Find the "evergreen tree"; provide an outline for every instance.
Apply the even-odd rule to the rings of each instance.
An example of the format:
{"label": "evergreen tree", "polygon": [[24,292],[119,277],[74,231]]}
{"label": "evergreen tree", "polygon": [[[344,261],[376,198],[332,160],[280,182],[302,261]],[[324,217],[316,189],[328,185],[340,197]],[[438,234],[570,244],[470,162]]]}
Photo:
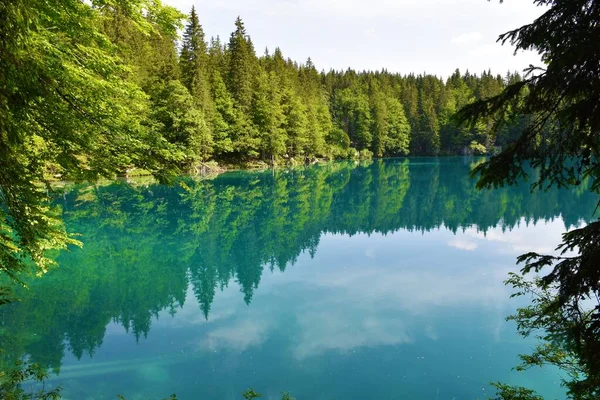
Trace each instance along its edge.
{"label": "evergreen tree", "polygon": [[303,157],[308,143],[308,123],[306,111],[306,107],[291,88],[285,88],[282,97],[282,109],[284,117],[284,128],[287,138],[287,151],[290,156],[295,157]]}
{"label": "evergreen tree", "polygon": [[303,99],[307,107],[308,137],[308,142],[306,148],[307,156],[312,157],[330,155],[329,145],[326,140],[333,128],[333,123],[329,106],[329,100],[321,82],[321,78],[310,58],[309,57],[304,66],[300,66],[299,73],[295,75],[298,77],[298,86],[300,95]]}
{"label": "evergreen tree", "polygon": [[415,154],[430,154],[437,155],[440,149],[441,144],[439,134],[440,127],[436,110],[436,78],[427,76],[421,80],[421,88],[419,88],[419,117],[416,123],[413,140],[411,142],[412,148],[411,152]]}
{"label": "evergreen tree", "polygon": [[200,24],[194,7],[192,7],[188,21],[183,36],[183,41],[179,61],[181,80],[193,97],[197,106],[204,112],[208,112],[212,108],[208,76],[208,63],[207,48],[203,30]]}
{"label": "evergreen tree", "polygon": [[340,127],[346,132],[351,141],[351,145],[359,150],[366,149],[370,147],[373,138],[371,130],[371,114],[368,95],[362,91],[361,85],[357,82],[350,87],[338,91],[334,93],[334,108],[336,113],[340,117],[338,121],[341,125]]}
{"label": "evergreen tree", "polygon": [[231,153],[234,149],[231,137],[231,129],[235,122],[236,116],[232,99],[218,70],[212,70],[211,89],[211,95],[214,106],[214,113],[212,121],[212,128],[214,140],[215,157],[219,158],[223,158],[227,153]]}
{"label": "evergreen tree", "polygon": [[387,97],[387,104],[388,119],[387,124],[387,140],[385,144],[385,149],[386,155],[406,155],[409,153],[410,139],[410,127],[402,106],[399,100],[392,97]]}
{"label": "evergreen tree", "polygon": [[261,144],[261,148],[262,158],[267,160],[275,165],[277,159],[285,153],[286,136],[283,127],[284,116],[281,104],[281,97],[279,83],[274,73],[268,74],[262,68],[256,76],[255,87],[253,91],[252,108],[252,112],[253,122],[257,128]]}
{"label": "evergreen tree", "polygon": [[310,99],[307,105],[307,130],[308,136],[307,144],[305,147],[307,156],[313,158],[326,155],[327,153],[326,146],[327,148],[326,138],[328,131],[331,130],[331,119],[329,115],[329,110],[323,107],[323,105],[316,103],[314,99]]}
{"label": "evergreen tree", "polygon": [[254,60],[255,56],[251,43],[248,37],[242,20],[238,17],[235,23],[236,29],[231,35],[227,50],[229,62],[228,69],[228,88],[241,112],[247,113],[249,112],[252,99],[252,89]]}
{"label": "evergreen tree", "polygon": [[209,70],[212,77],[212,72],[218,71],[221,76],[222,77],[226,76],[228,67],[226,57],[225,48],[221,41],[219,36],[211,38],[210,43],[208,49],[208,58]]}
{"label": "evergreen tree", "polygon": [[176,147],[181,154],[182,167],[189,169],[194,166],[198,161],[202,162],[207,160],[211,155],[213,147],[212,136],[204,119],[202,112],[195,107],[193,98],[187,89],[178,81],[170,81],[164,85],[156,88],[152,97],[153,101],[152,116],[157,128],[165,139]]}

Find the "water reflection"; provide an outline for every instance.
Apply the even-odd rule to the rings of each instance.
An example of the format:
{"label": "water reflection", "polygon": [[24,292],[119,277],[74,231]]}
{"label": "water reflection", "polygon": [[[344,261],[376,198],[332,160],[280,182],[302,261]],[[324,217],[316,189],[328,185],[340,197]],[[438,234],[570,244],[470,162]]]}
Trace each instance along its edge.
{"label": "water reflection", "polygon": [[551,251],[564,230],[590,219],[597,199],[586,192],[553,191],[531,196],[527,185],[494,191],[476,191],[467,175],[474,159],[451,158],[377,161],[367,165],[338,163],[289,171],[228,174],[202,182],[183,178],[176,187],[147,184],[76,185],[57,198],[70,230],[81,233],[86,248],[59,255],[61,267],[17,294],[23,301],[0,309],[2,364],[26,354],[70,382],[73,397],[85,393],[127,393],[148,396],[177,391],[181,398],[237,398],[243,387],[262,385],[272,391],[291,390],[305,398],[431,398],[473,397],[491,379],[501,379],[514,362],[516,352],[526,350],[502,319],[514,307],[502,282],[518,254],[527,251]]}

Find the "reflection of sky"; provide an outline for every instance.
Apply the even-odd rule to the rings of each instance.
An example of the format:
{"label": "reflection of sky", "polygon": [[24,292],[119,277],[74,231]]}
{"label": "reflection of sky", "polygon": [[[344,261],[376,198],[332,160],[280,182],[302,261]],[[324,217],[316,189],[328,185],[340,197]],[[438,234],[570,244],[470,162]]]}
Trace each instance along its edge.
{"label": "reflection of sky", "polygon": [[524,222],[510,233],[498,228],[483,233],[472,227],[454,234],[444,228],[425,233],[402,231],[386,235],[324,235],[314,258],[305,253],[283,273],[266,270],[250,305],[246,305],[236,283],[217,293],[208,320],[204,319],[190,287],[185,305],[172,317],[165,310],[153,324],[148,338],[133,346],[134,338],[116,325],[108,327],[104,344],[91,361],[66,359],[61,377],[66,379],[80,377],[98,386],[94,371],[106,374],[113,370],[131,378],[124,380],[123,392],[161,394],[176,392],[184,399],[201,392],[208,398],[237,398],[242,389],[253,386],[274,395],[283,390],[292,390],[298,398],[364,398],[368,396],[394,398],[473,398],[474,394],[488,396],[488,381],[504,380],[510,383],[531,384],[549,394],[557,388],[555,373],[518,374],[509,370],[516,364],[516,353],[527,351],[533,343],[515,336],[513,327],[503,320],[519,304],[509,298],[510,290],[502,284],[508,272],[518,270],[514,257],[526,251],[552,251],[565,227],[560,219],[528,225]]}
{"label": "reflection of sky", "polygon": [[[558,254],[555,250],[557,245],[561,242],[562,234],[568,229],[562,221],[563,220],[559,218],[551,221],[541,221],[536,224],[530,223],[529,224],[522,220],[517,228],[512,231],[507,232],[503,232],[501,228],[493,228],[484,233],[475,228],[470,228],[466,229],[463,235],[458,235],[452,238],[447,244],[451,246],[466,251],[472,251],[477,249],[481,246],[485,246],[488,251],[496,252],[496,254],[508,254],[517,256],[529,252],[535,252],[543,254]],[[582,227],[586,224],[582,221],[578,227]],[[489,242],[494,242],[490,247]]]}

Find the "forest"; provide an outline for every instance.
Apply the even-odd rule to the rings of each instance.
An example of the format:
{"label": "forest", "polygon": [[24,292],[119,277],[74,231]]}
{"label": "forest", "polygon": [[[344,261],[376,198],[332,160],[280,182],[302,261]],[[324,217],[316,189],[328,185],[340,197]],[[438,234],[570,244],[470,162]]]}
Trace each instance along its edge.
{"label": "forest", "polygon": [[[487,72],[478,75],[457,70],[447,80],[431,75],[401,75],[384,71],[319,71],[310,58],[303,63],[286,58],[280,48],[258,55],[251,38],[239,16],[228,40],[224,41],[217,36],[207,39],[196,11],[192,8],[184,27],[182,40],[178,38],[176,26],[185,18],[165,5],[161,11],[147,21],[154,28],[150,33],[139,30],[131,20],[122,16],[125,11],[118,8],[102,9],[104,33],[117,45],[120,55],[131,69],[129,79],[146,93],[150,109],[141,124],[153,129],[175,149],[178,166],[184,171],[197,172],[211,167],[210,159],[226,166],[260,162],[272,165],[305,163],[321,159],[364,158],[405,155],[493,154],[516,138],[526,117],[514,115],[504,117],[510,120],[501,132],[492,130],[495,120],[482,121],[469,127],[459,127],[452,119],[457,110],[474,101],[497,95],[509,84],[522,79],[517,73],[508,73],[504,77]],[[172,23],[165,24],[161,16],[168,12]]]}

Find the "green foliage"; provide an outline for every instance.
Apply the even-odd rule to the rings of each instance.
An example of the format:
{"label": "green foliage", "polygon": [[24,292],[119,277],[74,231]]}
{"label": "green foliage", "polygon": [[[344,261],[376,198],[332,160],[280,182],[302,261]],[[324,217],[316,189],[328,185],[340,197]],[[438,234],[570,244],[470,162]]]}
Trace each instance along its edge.
{"label": "green foliage", "polygon": [[204,33],[197,17],[194,6],[192,8],[187,25],[183,35],[183,42],[179,60],[179,65],[181,73],[181,80],[193,96],[198,99],[201,105],[208,101],[208,95],[209,91],[207,75],[207,65],[208,61],[207,56],[207,47],[204,36]]}
{"label": "green foliage", "polygon": [[341,117],[338,121],[341,127],[348,135],[351,141],[351,145],[359,150],[370,147],[373,139],[371,129],[372,123],[368,95],[361,90],[358,83],[355,85],[335,92],[333,102],[334,114]]}
{"label": "green foliage", "polygon": [[[5,38],[0,46],[0,80],[2,84],[0,91],[0,220],[0,270],[16,278],[15,272],[34,264],[37,272],[44,273],[52,263],[45,255],[48,249],[62,249],[77,242],[65,232],[57,210],[50,206],[48,196],[48,182],[54,175],[65,179],[94,180],[100,177],[113,177],[131,166],[138,166],[151,171],[160,177],[173,170],[168,143],[159,138],[142,124],[149,108],[143,92],[129,80],[130,73],[110,40],[97,27],[96,21],[104,19],[102,12],[112,7],[110,2],[97,2],[95,7],[88,2],[28,1],[3,2],[0,35]],[[139,14],[144,2],[128,7],[122,18],[151,32],[154,26]],[[159,2],[155,2],[153,11],[157,12]]]}
{"label": "green foliage", "polygon": [[[547,65],[545,69],[530,68],[524,80],[511,83],[503,92],[484,101],[479,101],[463,109],[459,116],[462,121],[469,122],[492,116],[498,117],[495,130],[506,124],[506,114],[529,115],[533,117],[525,125],[517,141],[503,152],[478,168],[475,173],[481,174],[480,186],[493,186],[512,182],[527,173],[523,170],[524,159],[542,170],[537,186],[555,184],[560,185],[576,185],[584,176],[591,176],[595,181],[594,190],[598,189],[598,132],[600,123],[596,117],[598,104],[600,79],[592,66],[597,64],[597,55],[584,50],[593,47],[590,37],[598,30],[594,20],[598,5],[590,0],[569,1],[538,1],[551,6],[544,14],[533,23],[500,36],[500,41],[514,44],[517,50],[536,48],[540,52]],[[555,36],[547,32],[562,32]]]}
{"label": "green foliage", "polygon": [[410,126],[407,119],[402,105],[398,99],[388,97],[386,106],[388,114],[387,117],[387,130],[385,131],[383,150],[384,148],[384,155],[406,155],[409,153],[410,133]]}
{"label": "green foliage", "polygon": [[282,109],[284,117],[284,128],[288,141],[286,145],[287,151],[292,156],[302,156],[309,145],[308,128],[308,120],[305,106],[300,98],[290,89],[283,92],[282,101]]}
{"label": "green foliage", "polygon": [[493,383],[492,385],[497,388],[496,396],[492,400],[543,400],[543,398],[535,394],[535,392],[527,388],[511,386],[499,383]]}
{"label": "green foliage", "polygon": [[45,390],[45,380],[49,377],[45,369],[36,364],[20,361],[16,361],[14,366],[10,370],[0,372],[0,398],[7,400],[57,400],[61,398],[61,388],[57,387],[50,390]]}
{"label": "green foliage", "polygon": [[358,152],[358,158],[361,160],[368,160],[372,158],[373,157],[373,153],[367,149],[364,149]]}
{"label": "green foliage", "polygon": [[[255,390],[251,388],[247,390],[242,394],[245,400],[252,400],[254,399],[263,397],[263,395],[254,391]],[[295,400],[295,399],[290,393],[284,392],[282,395],[281,400]]]}
{"label": "green foliage", "polygon": [[223,158],[226,154],[230,153],[234,150],[231,130],[236,119],[236,115],[233,104],[233,100],[227,90],[224,82],[218,70],[212,71],[211,86],[211,94],[214,107],[214,111],[211,122],[214,140],[215,152],[216,157]]}
{"label": "green foliage", "polygon": [[[575,399],[596,399],[600,394],[600,386],[598,386],[595,374],[590,368],[594,364],[589,359],[597,356],[595,349],[587,346],[594,345],[595,341],[584,336],[587,327],[593,324],[593,310],[588,308],[577,302],[571,302],[566,305],[561,304],[556,284],[548,285],[544,283],[544,278],[537,278],[533,281],[527,280],[520,274],[511,273],[506,283],[512,286],[516,290],[512,297],[525,296],[531,299],[531,305],[518,309],[517,313],[507,318],[516,322],[519,333],[524,336],[535,334],[540,341],[531,354],[521,355],[521,364],[515,368],[520,371],[535,367],[541,367],[547,365],[557,366],[569,378],[563,378],[562,383],[568,390],[569,397]],[[526,256],[522,256],[519,260],[524,260]]]}
{"label": "green foliage", "polygon": [[254,65],[256,56],[252,45],[249,38],[246,33],[245,27],[240,17],[238,17],[235,23],[236,29],[231,35],[227,51],[227,56],[229,60],[228,71],[228,88],[241,111],[247,113],[250,109],[252,98],[252,88]]}
{"label": "green foliage", "polygon": [[189,92],[180,82],[175,80],[154,88],[151,95],[153,103],[152,112],[150,116],[153,126],[160,134],[165,139],[177,149],[179,154],[178,158],[182,164],[182,169],[188,169],[195,164],[198,160],[202,161],[207,160],[212,152],[213,144],[212,136],[200,110],[195,107],[193,98]]}
{"label": "green foliage", "polygon": [[273,165],[275,159],[283,155],[286,149],[286,137],[283,123],[285,117],[281,105],[281,96],[278,81],[274,73],[268,74],[261,70],[257,75],[255,83],[256,87],[253,92],[252,107],[252,119],[258,131],[260,138],[262,158],[271,159]]}
{"label": "green foliage", "polygon": [[249,400],[251,400],[262,397],[262,394],[255,392],[254,389],[250,388],[251,389],[246,390],[243,394],[244,399]]}
{"label": "green foliage", "polygon": [[473,154],[478,155],[482,155],[486,154],[487,150],[485,146],[473,140],[471,142],[469,146],[470,153]]}

